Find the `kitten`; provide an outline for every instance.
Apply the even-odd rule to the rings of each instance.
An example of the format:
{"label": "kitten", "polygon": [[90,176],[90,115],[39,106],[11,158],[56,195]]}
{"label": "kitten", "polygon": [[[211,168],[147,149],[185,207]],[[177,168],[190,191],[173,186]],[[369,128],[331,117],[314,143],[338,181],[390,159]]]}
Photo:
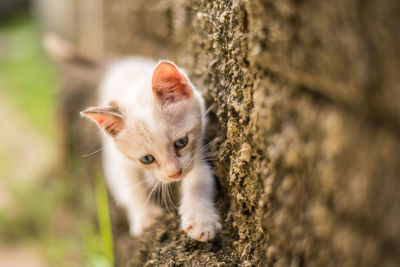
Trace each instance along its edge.
{"label": "kitten", "polygon": [[162,209],[148,200],[150,189],[159,182],[164,183],[180,182],[181,202],[179,209],[182,229],[192,238],[199,241],[212,240],[221,228],[213,200],[215,188],[214,180],[210,167],[202,158],[202,142],[205,124],[204,101],[199,92],[194,87],[185,73],[170,61],[162,61],[157,64],[149,59],[133,57],[118,62],[111,66],[100,87],[100,106],[86,108],[81,114],[95,122],[103,131],[103,165],[105,177],[110,190],[116,202],[126,210],[132,235],[139,235],[162,213]]}

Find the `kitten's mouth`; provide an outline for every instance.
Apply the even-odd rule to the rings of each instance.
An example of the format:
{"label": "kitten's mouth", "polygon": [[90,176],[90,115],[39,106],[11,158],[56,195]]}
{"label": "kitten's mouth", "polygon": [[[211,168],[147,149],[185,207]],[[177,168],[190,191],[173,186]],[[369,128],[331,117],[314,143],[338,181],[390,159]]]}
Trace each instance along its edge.
{"label": "kitten's mouth", "polygon": [[185,170],[183,171],[182,171],[180,175],[176,177],[173,178],[169,177],[165,177],[163,178],[163,182],[168,183],[178,182],[182,180],[190,170]]}

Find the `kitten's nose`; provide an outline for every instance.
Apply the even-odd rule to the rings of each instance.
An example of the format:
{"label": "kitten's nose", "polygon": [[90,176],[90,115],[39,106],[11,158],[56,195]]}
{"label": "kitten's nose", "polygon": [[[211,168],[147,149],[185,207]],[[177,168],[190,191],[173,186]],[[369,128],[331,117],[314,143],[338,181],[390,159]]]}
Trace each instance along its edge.
{"label": "kitten's nose", "polygon": [[173,178],[174,179],[179,178],[180,174],[181,176],[182,170],[183,169],[179,169],[179,171],[173,174],[168,175],[169,178]]}
{"label": "kitten's nose", "polygon": [[163,165],[164,172],[167,177],[170,178],[175,179],[179,178],[182,172],[182,169],[177,158],[175,157],[169,157],[165,162]]}

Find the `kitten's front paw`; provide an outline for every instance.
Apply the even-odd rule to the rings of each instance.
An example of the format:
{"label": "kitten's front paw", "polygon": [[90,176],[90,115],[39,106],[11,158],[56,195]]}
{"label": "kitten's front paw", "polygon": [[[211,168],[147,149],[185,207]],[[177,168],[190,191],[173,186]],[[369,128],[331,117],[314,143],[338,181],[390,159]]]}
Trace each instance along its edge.
{"label": "kitten's front paw", "polygon": [[141,213],[139,213],[135,212],[133,220],[130,220],[130,234],[133,236],[137,236],[141,234],[145,229],[149,227],[156,221],[157,217],[161,215],[163,213],[162,209],[156,206],[154,206]]}
{"label": "kitten's front paw", "polygon": [[210,212],[200,212],[192,210],[182,215],[182,228],[188,235],[190,237],[198,241],[205,242],[211,240],[215,237],[217,232],[222,229],[220,222],[219,224],[219,219],[218,215],[213,212],[209,213]]}

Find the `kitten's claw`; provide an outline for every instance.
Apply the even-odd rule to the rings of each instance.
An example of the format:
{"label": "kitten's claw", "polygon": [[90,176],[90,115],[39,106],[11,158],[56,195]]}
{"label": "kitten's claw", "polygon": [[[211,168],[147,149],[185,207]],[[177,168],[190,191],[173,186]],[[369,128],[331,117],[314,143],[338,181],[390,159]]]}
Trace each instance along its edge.
{"label": "kitten's claw", "polygon": [[188,235],[188,232],[192,230],[193,226],[189,226],[188,228],[184,230],[186,234],[187,233]]}
{"label": "kitten's claw", "polygon": [[216,235],[216,233],[222,229],[222,227],[218,220],[218,216],[216,214],[208,215],[210,214],[204,215],[199,215],[198,213],[195,217],[193,213],[192,215],[187,215],[182,217],[182,227],[186,234],[187,233],[189,237],[198,241],[205,242],[214,239]]}

